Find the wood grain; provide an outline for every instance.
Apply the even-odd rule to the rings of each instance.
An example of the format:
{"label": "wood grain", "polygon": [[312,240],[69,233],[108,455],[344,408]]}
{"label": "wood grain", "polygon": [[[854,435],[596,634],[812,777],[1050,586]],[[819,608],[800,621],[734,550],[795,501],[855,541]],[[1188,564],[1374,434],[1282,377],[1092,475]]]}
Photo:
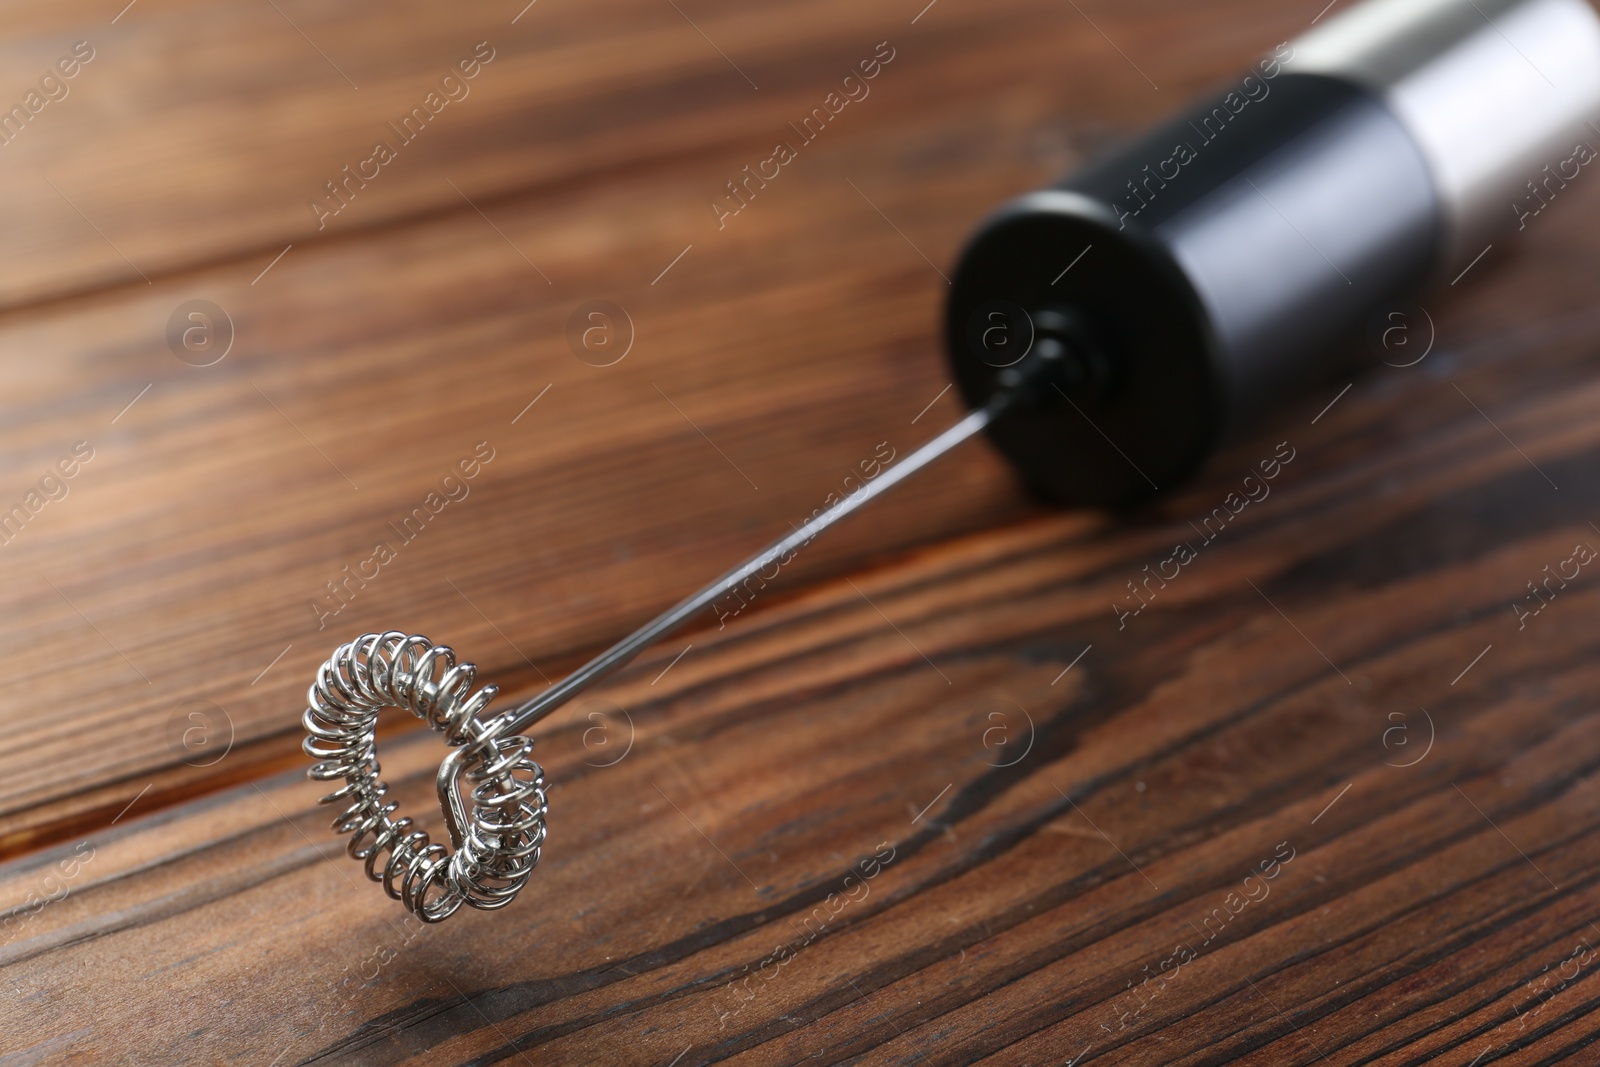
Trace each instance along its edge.
{"label": "wood grain", "polygon": [[[464,202],[454,194],[413,223],[296,247],[280,262],[232,261],[13,312],[0,319],[0,379],[10,400],[0,468],[11,508],[76,441],[87,441],[97,458],[0,553],[20,675],[31,701],[0,706],[16,745],[0,754],[0,854],[103,821],[146,784],[173,800],[297,760],[294,715],[313,667],[339,642],[367,629],[415,629],[462,648],[504,684],[521,685],[569,666],[811,512],[880,441],[903,453],[954,417],[950,396],[910,425],[947,384],[934,336],[946,265],[977,219],[1006,196],[1034,187],[1105,140],[1110,104],[1091,121],[1064,110],[1113,99],[1140,120],[1163,102],[1127,92],[1140,78],[1093,32],[1030,33],[1061,18],[1025,4],[994,25],[971,13],[912,29],[855,114],[847,112],[745,210],[718,230],[709,199],[784,130],[795,95],[744,120],[769,134],[608,170],[604,178],[556,181],[524,167],[525,193]],[[1008,520],[1030,509],[994,456],[978,448],[820,544],[787,583],[812,581],[879,553]],[[481,440],[497,455],[468,495],[356,595],[331,623],[313,606],[374,554],[374,546]],[[568,317],[597,297],[621,302],[636,324],[637,348],[613,368],[586,366],[567,348]],[[237,331],[233,350],[215,367],[193,368],[169,352],[168,322],[180,305],[202,298],[223,308]],[[1057,81],[1000,78],[993,55],[1049,45],[1099,60]],[[793,93],[818,102],[836,82],[836,67],[804,50],[818,27],[794,38]],[[237,748],[227,764],[175,744],[198,707]],[[830,32],[845,65],[872,54],[876,34],[841,22]],[[782,40],[781,22],[834,26],[805,6],[749,32]],[[318,157],[312,138],[272,167],[247,166],[263,180]],[[120,743],[95,761],[75,759],[83,736],[112,730]],[[510,52],[483,68],[482,83],[539,65]],[[155,214],[171,249],[183,234],[225,232]],[[209,99],[230,115],[261,112],[230,96],[222,78]],[[394,15],[390,33],[433,34],[428,18]],[[1226,37],[1241,58],[1256,47],[1254,32],[1233,24]],[[335,112],[362,97],[346,87],[324,98]],[[504,117],[482,133],[485,151],[504,142]],[[71,719],[73,731],[33,713],[42,702]],[[204,183],[185,193],[187,209],[204,213]],[[260,222],[259,203],[228,207]],[[146,257],[111,227],[135,263]],[[160,26],[161,7],[133,9]],[[97,58],[74,81],[86,90]],[[462,174],[489,173],[469,156]]]}
{"label": "wood grain", "polygon": [[[809,513],[881,441],[903,454],[957,417],[934,334],[948,264],[982,213],[1178,105],[1315,15],[1242,0],[1213,5],[907,4],[903,10],[804,0],[756,11],[735,3],[494,6],[139,3],[119,16],[92,4],[17,5],[0,34],[0,63],[22,91],[71,40],[92,39],[98,55],[11,145],[0,184],[14,210],[0,273],[0,513],[82,440],[95,454],[0,552],[12,682],[0,707],[0,1062],[957,1063],[1537,1064],[1593,1055],[1597,884],[1596,578],[1588,567],[1530,618],[1527,585],[1600,535],[1596,188],[1583,185],[1428,307],[1438,338],[1423,363],[1328,381],[1223,453],[1195,483],[1134,516],[1044,513],[980,441],[819,541],[743,614],[673,640],[541,728],[538,752],[554,780],[551,845],[530,889],[508,910],[420,929],[344,856],[303,773],[298,717],[314,665],[356,632],[394,627],[446,640],[519,698]],[[304,199],[478,39],[497,48],[471,89],[319,233]],[[707,204],[882,39],[897,50],[871,91],[722,229]],[[1282,475],[1131,619],[1128,586],[1196,530],[1258,460],[1288,448]],[[637,336],[625,360],[596,368],[568,348],[569,316],[594,298],[624,306]],[[428,825],[436,740],[394,722],[381,741],[397,796]],[[168,318],[193,299],[225,308],[236,334],[226,359],[195,368],[168,349]],[[412,541],[391,532],[482,441],[494,456]],[[327,589],[381,540],[400,550],[331,617]]]}
{"label": "wood grain", "polygon": [[[974,103],[1048,94],[1103,117],[1147,118],[1169,106],[1074,13],[1042,0],[952,6],[911,26],[912,15],[842,0],[788,0],[769,14],[722,0],[674,6],[653,1],[444,4],[366,0],[331,8],[303,0],[241,5],[213,0],[142,0],[115,21],[100,0],[13,4],[0,42],[1,100],[18,103],[77,41],[86,41],[95,56],[3,146],[0,194],[12,207],[7,256],[0,266],[0,308],[222,263],[251,278],[285,248],[439,213],[537,188],[558,188],[692,160],[695,192],[662,210],[700,229],[713,217],[705,205],[734,174],[704,164],[736,146],[751,163],[886,37],[911,46],[905,55],[925,72],[869,98],[878,129]],[[1179,31],[1217,44],[1222,55],[1200,55],[1148,31],[1138,9],[1096,14],[1180,95],[1247,60],[1270,30],[1239,24],[1236,13],[1261,11],[1247,0],[1190,10],[1146,1]],[[392,130],[482,41],[493,57],[407,141]],[[371,181],[343,187],[349,204],[329,219],[308,207],[382,140],[397,154]],[[1019,90],[1012,63],[1052,72]]]}
{"label": "wood grain", "polygon": [[[1309,403],[1227,457],[1240,463],[1285,436],[1298,450],[1265,503],[1239,517],[1150,610],[1119,631],[1109,605],[1123,582],[1231,483],[1226,463],[1163,514],[1129,526],[1068,514],[970,536],[809,592],[697,640],[696,652],[654,682],[674,650],[665,647],[595,698],[629,711],[635,731],[623,760],[591,733],[593,701],[561,714],[539,742],[554,781],[552,841],[535,887],[511,909],[416,931],[338,849],[313,806],[316,788],[292,773],[231,790],[9,864],[1,889],[15,900],[75,851],[95,850],[65,897],[28,917],[0,952],[31,1055],[242,1059],[287,1049],[284,1062],[742,1062],[1062,1062],[1081,1053],[1119,1063],[1446,1062],[1539,1062],[1592,1041],[1590,970],[1558,989],[1536,983],[1596,936],[1596,770],[1594,580],[1576,582],[1520,633],[1510,606],[1527,574],[1586,538],[1599,437],[1593,384],[1552,395],[1529,382],[1576,379],[1592,348],[1569,319],[1532,344],[1493,334],[1450,355],[1453,384],[1492,400],[1496,421],[1562,489],[1554,491],[1440,374],[1370,376],[1314,427]],[[437,745],[410,733],[383,753],[405,803],[425,804]],[[1356,463],[1329,458],[1389,411],[1431,424]],[[1195,952],[1155,997],[1139,983],[1182,943]],[[146,1014],[185,1022],[137,1032],[112,1022]],[[1271,882],[1246,880],[1277,855]]]}

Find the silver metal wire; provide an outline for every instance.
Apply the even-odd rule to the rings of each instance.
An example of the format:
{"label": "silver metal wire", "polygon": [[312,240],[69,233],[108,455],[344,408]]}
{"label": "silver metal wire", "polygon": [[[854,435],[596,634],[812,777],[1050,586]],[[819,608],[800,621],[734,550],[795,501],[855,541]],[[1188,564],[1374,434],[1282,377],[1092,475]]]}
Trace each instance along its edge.
{"label": "silver metal wire", "polygon": [[671,607],[535,697],[511,711],[511,726],[518,730],[528,728],[567,702],[570,698],[632,660],[640,651],[672,632],[724,594],[781,557],[800,548],[837,521],[854,512],[986,427],[1001,408],[993,404],[976,410],[886,470],[782,538]]}
{"label": "silver metal wire", "polygon": [[[315,780],[344,780],[322,803],[347,805],[333,823],[334,831],[352,835],[346,850],[364,863],[367,875],[426,922],[440,922],[465,905],[489,911],[509,904],[534,870],[545,838],[548,807],[543,769],[530,758],[532,740],[514,735],[506,716],[480,717],[499,689],[491,684],[474,689],[476,666],[457,662],[453,650],[422,637],[395,632],[364,635],[340,647],[319,670],[302,721],[308,733],[302,749],[318,761],[307,774]],[[398,804],[384,801],[388,790],[376,756],[375,734],[378,712],[387,707],[405,708],[444,734],[452,750],[441,765],[435,784],[455,852],[431,840],[409,817],[392,818]],[[460,795],[463,781],[471,787],[468,802]]]}
{"label": "silver metal wire", "polygon": [[[739,584],[982,430],[1016,398],[1008,390],[779,540],[672,607],[531,700],[498,716],[484,717],[498,687],[488,684],[474,690],[476,666],[457,662],[452,649],[397,631],[364,635],[340,647],[319,670],[302,720],[308,734],[302,749],[318,761],[308,772],[312,779],[344,783],[321,802],[345,806],[332,823],[335,832],[351,835],[347,850],[389,894],[426,922],[442,922],[464,905],[489,911],[509,904],[532,874],[546,837],[547,795],[543,769],[529,757],[532,741],[519,733],[618,668]],[[452,749],[441,764],[435,783],[453,849],[434,842],[407,817],[393,818],[398,804],[388,801],[376,754],[375,732],[379,711],[391,707],[406,709],[441,732]],[[472,787],[467,801],[461,795],[463,781]]]}

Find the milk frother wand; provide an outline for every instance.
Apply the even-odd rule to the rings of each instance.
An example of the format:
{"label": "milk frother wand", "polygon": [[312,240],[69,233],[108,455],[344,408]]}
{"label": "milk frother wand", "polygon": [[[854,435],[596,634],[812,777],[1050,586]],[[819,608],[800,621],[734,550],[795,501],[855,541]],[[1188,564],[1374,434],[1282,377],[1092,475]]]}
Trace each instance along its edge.
{"label": "milk frother wand", "polygon": [[[339,648],[319,670],[303,718],[312,779],[343,782],[323,802],[344,806],[333,825],[372,879],[426,922],[442,921],[464,905],[491,910],[510,904],[534,870],[546,837],[547,783],[524,731],[730,591],[982,430],[1039,496],[1063,505],[1129,506],[1189,476],[1221,440],[1308,379],[1329,372],[1344,343],[1381,311],[1430,282],[1464,275],[1506,230],[1525,228],[1595,158],[1600,132],[1600,22],[1585,0],[1369,0],[1269,53],[1226,91],[1053,187],[1017,199],[989,218],[965,249],[952,281],[945,319],[946,353],[971,414],[790,533],[663,613],[533,699],[493,716],[485,711],[497,692],[446,647],[396,631],[365,635]],[[406,708],[444,734],[449,747],[435,782],[451,845],[433,842],[387,800],[374,745],[377,714],[386,707]]]}

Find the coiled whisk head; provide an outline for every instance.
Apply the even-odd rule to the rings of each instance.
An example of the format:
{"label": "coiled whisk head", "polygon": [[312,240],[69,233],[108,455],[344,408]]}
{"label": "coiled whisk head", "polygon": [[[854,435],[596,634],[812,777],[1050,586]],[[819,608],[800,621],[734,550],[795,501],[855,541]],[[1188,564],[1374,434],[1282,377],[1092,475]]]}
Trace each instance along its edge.
{"label": "coiled whisk head", "polygon": [[[345,805],[332,824],[336,832],[351,834],[346,851],[365,864],[366,875],[426,922],[440,922],[465,905],[490,911],[509,904],[529,878],[541,855],[548,806],[543,768],[530,758],[532,740],[509,734],[510,715],[483,717],[498,688],[488,684],[475,689],[476,666],[457,662],[453,651],[424,637],[393,632],[366,634],[338,648],[318,672],[302,721],[308,733],[302,749],[318,761],[307,773],[312,779],[344,782],[321,803]],[[436,785],[452,848],[434,842],[407,817],[393,818],[398,804],[384,801],[387,791],[376,755],[376,723],[379,712],[387,706],[406,709],[445,735],[451,750],[439,768]],[[464,801],[463,782],[471,788]]]}

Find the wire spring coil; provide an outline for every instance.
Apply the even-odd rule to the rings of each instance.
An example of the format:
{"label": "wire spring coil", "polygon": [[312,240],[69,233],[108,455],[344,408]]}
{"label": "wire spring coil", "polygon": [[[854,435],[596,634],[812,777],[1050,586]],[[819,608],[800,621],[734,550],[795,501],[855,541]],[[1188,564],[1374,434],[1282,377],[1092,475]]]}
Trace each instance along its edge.
{"label": "wire spring coil", "polygon": [[[302,749],[318,761],[307,773],[313,780],[345,782],[320,802],[347,805],[331,824],[337,833],[351,834],[346,851],[365,864],[366,875],[425,922],[442,922],[464,905],[489,911],[510,904],[537,865],[545,837],[548,806],[543,768],[530,758],[532,740],[523,736],[504,736],[510,716],[479,717],[499,691],[493,684],[473,689],[478,669],[471,663],[457,663],[454,651],[420,636],[392,631],[366,634],[338,648],[319,669],[302,721],[308,734]],[[386,707],[405,708],[443,734],[452,750],[440,767],[436,785],[454,850],[431,840],[409,817],[392,818],[399,805],[384,800],[388,791],[376,755],[376,720]],[[461,781],[471,783],[470,807],[462,802]]]}

